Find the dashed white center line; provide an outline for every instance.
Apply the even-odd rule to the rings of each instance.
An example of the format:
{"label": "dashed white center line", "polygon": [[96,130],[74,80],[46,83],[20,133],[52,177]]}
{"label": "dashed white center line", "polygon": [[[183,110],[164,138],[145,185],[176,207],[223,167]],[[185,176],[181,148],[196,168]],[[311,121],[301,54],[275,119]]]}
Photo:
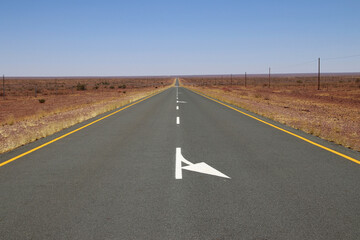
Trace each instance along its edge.
{"label": "dashed white center line", "polygon": [[179,110],[179,106],[176,106],[176,110]]}
{"label": "dashed white center line", "polygon": [[176,122],[179,126],[180,122],[180,117],[177,117],[176,120]]}

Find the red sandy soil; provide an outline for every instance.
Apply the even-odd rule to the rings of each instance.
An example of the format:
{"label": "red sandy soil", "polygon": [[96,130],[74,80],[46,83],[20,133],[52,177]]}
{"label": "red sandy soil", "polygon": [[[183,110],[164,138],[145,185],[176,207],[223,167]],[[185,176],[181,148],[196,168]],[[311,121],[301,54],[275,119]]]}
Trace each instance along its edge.
{"label": "red sandy soil", "polygon": [[341,78],[333,82],[327,82],[328,86],[321,90],[317,90],[317,85],[312,82],[312,87],[306,87],[288,84],[278,85],[270,87],[262,85],[246,87],[237,85],[219,85],[212,85],[204,79],[205,85],[193,79],[182,79],[182,83],[188,87],[223,101],[233,104],[282,123],[322,138],[356,150],[360,152],[360,83],[355,80],[351,82],[341,80]]}
{"label": "red sandy soil", "polygon": [[[80,81],[67,79],[62,80],[64,85],[62,89],[51,89],[47,84],[46,79],[24,79],[18,80],[14,79],[11,86],[12,92],[8,91],[4,98],[0,98],[0,153],[10,150],[22,145],[52,134],[56,132],[97,115],[114,109],[141,98],[154,92],[163,90],[168,87],[173,83],[173,79],[168,78],[154,79],[146,79],[146,84],[140,81],[134,83],[116,79],[105,79],[110,84],[99,84],[91,79],[81,79],[81,83],[86,85],[86,90],[77,90],[77,85]],[[35,98],[35,91],[28,95],[24,89],[37,83],[37,92]],[[40,103],[38,99],[44,99],[45,103]],[[23,83],[22,88],[18,83]]]}

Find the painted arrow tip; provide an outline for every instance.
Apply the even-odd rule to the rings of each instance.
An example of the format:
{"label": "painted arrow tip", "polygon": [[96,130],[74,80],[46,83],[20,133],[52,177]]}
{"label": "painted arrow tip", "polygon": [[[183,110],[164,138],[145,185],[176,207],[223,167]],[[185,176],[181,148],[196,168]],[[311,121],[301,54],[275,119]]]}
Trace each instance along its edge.
{"label": "painted arrow tip", "polygon": [[212,175],[216,176],[230,179],[230,177],[222,173],[214,168],[210,166],[204,162],[199,162],[201,163],[198,163],[182,167],[182,169],[183,169],[187,170],[201,173],[205,174]]}
{"label": "painted arrow tip", "polygon": [[[175,175],[175,179],[182,179],[182,169],[205,174],[212,175],[225,178],[231,179],[230,177],[222,173],[204,162],[196,163],[194,164],[184,158],[181,153],[181,148],[177,147],[179,148],[176,148],[176,158]],[[182,166],[182,163],[184,163],[188,165],[189,166]]]}

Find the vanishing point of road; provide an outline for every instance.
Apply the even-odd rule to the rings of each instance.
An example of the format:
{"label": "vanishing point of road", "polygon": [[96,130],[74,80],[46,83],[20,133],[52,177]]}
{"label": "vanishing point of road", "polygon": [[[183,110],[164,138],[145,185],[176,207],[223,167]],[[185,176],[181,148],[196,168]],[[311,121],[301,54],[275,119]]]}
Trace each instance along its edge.
{"label": "vanishing point of road", "polygon": [[107,116],[108,113],[7,153],[0,155],[0,239],[159,239],[254,239],[258,240],[299,239],[360,239],[360,165],[356,163],[360,158],[360,154],[232,106],[225,105],[182,87],[176,86]]}

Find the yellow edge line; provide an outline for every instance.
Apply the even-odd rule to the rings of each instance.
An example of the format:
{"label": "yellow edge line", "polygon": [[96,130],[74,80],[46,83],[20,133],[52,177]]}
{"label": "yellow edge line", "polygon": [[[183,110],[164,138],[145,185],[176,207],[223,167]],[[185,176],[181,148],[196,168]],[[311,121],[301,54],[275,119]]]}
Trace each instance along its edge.
{"label": "yellow edge line", "polygon": [[296,134],[279,127],[267,122],[253,116],[237,109],[221,102],[217,100],[199,92],[186,88],[189,90],[202,96],[220,104],[238,112],[256,120],[272,127],[291,135],[300,139],[311,144],[330,152],[342,157],[355,163],[360,164],[360,161],[341,153],[314,142],[310,140],[300,136]]}
{"label": "yellow edge line", "polygon": [[118,110],[103,117],[85,125],[72,131],[61,136],[43,144],[26,152],[19,155],[8,160],[4,162],[0,163],[0,167],[1,167],[22,157],[27,155],[44,147],[59,140],[68,136],[87,127],[96,123],[115,114],[128,108],[143,101],[147,100],[147,99],[163,92],[168,89],[166,89],[164,90],[150,95],[129,105]]}

